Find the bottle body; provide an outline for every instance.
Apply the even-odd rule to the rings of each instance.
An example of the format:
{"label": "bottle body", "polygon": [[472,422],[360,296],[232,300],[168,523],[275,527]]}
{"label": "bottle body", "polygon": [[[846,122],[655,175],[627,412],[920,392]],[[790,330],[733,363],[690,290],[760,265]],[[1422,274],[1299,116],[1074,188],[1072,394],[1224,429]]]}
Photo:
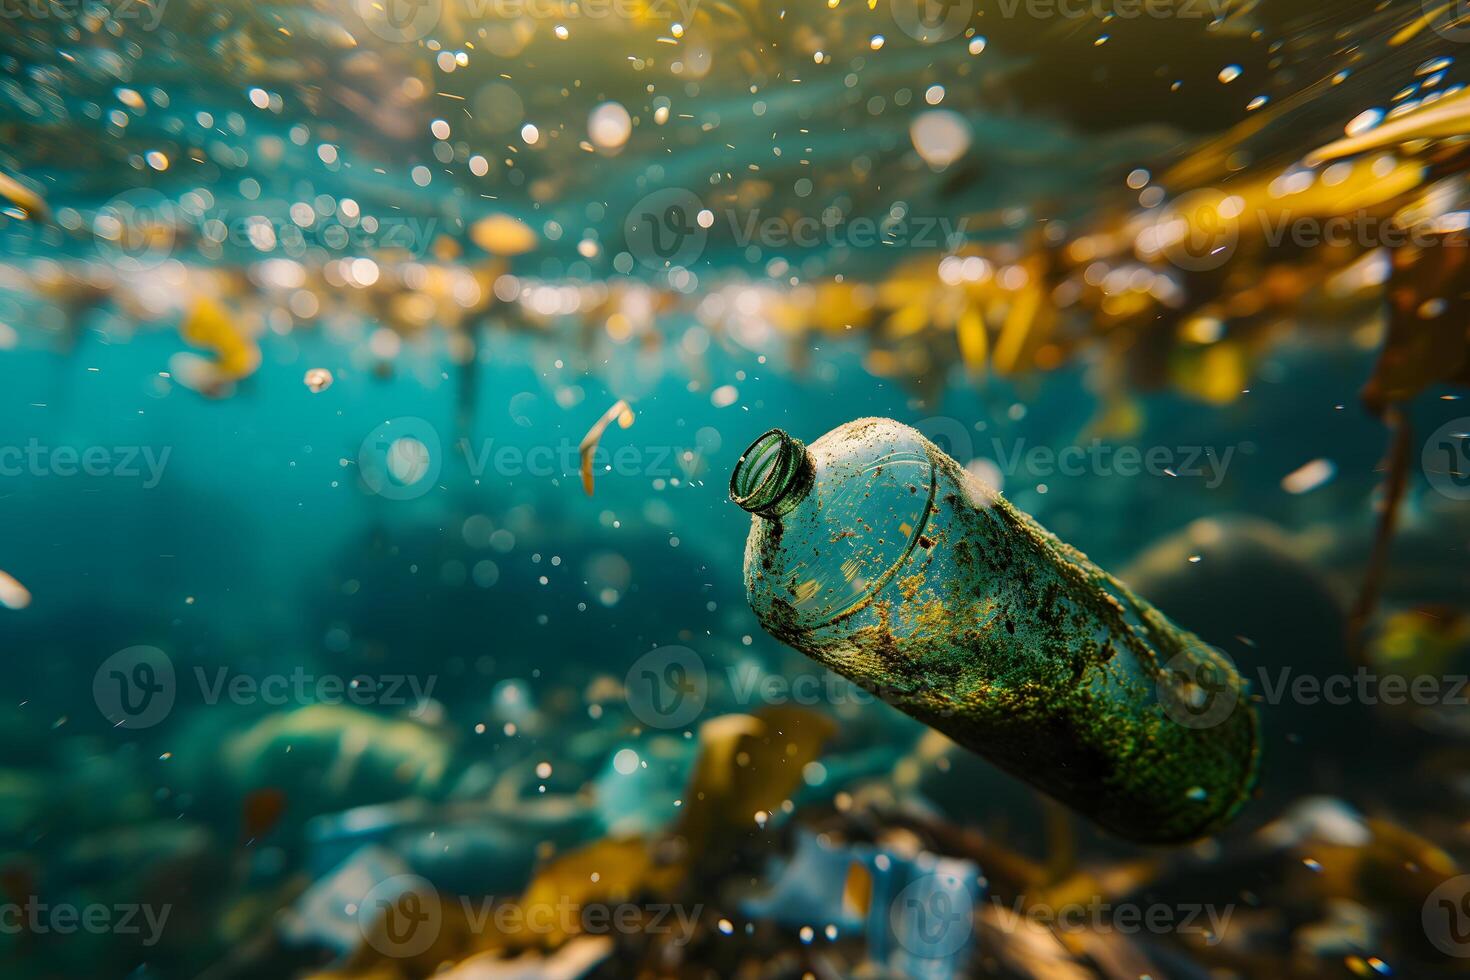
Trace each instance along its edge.
{"label": "bottle body", "polygon": [[887,420],[865,419],[839,427],[801,452],[801,466],[791,492],[753,519],[744,562],[748,599],[766,631],[1125,838],[1158,843],[1189,840],[1214,831],[1237,811],[1253,789],[1257,760],[1257,724],[1239,676],[1222,655],[1163,615],[979,481],[912,429]]}

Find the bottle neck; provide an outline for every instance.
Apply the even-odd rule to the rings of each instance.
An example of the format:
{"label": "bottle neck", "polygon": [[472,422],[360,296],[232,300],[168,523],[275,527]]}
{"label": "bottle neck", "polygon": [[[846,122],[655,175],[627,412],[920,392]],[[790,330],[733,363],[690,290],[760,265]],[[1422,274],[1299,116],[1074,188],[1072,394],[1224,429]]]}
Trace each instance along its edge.
{"label": "bottle neck", "polygon": [[779,429],[772,429],[755,440],[738,461],[731,478],[730,491],[731,500],[747,511],[775,521],[796,507],[811,489],[814,477],[814,467],[804,444]]}

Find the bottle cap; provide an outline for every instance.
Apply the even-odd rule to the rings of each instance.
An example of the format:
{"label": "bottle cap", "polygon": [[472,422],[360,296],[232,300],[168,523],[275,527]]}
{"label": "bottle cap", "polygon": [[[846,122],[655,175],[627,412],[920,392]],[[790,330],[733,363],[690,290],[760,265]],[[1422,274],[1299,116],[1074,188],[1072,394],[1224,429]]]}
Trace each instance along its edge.
{"label": "bottle cap", "polygon": [[810,488],[812,480],[812,467],[804,444],[779,429],[771,429],[755,440],[738,461],[731,478],[730,493],[731,500],[747,511],[767,518],[778,518],[795,507]]}

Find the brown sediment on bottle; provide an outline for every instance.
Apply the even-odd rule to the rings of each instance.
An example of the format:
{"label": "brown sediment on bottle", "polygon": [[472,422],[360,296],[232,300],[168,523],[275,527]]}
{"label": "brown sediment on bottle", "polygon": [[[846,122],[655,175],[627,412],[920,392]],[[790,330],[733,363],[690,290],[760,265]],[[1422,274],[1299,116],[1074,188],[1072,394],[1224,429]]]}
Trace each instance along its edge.
{"label": "brown sediment on bottle", "polygon": [[897,584],[901,595],[908,600],[914,599],[924,584],[924,573],[920,571],[899,579]]}
{"label": "brown sediment on bottle", "polygon": [[[1026,680],[981,678],[960,668],[940,630],[921,630],[900,640],[881,622],[857,632],[842,656],[828,663],[841,671],[857,665],[863,682],[903,710],[1092,817],[1121,836],[1155,842],[1184,841],[1207,834],[1227,821],[1250,795],[1253,761],[1242,768],[1241,757],[1254,757],[1254,723],[1245,712],[1227,723],[1231,731],[1205,733],[1179,726],[1157,709],[1147,710],[1153,694],[1145,684],[1134,683],[1129,690],[1105,692],[1060,671]],[[954,638],[972,663],[995,651],[981,630],[969,630]],[[916,617],[940,628],[948,613],[928,604]],[[1212,788],[1202,799],[1191,799],[1186,790],[1194,786]]]}

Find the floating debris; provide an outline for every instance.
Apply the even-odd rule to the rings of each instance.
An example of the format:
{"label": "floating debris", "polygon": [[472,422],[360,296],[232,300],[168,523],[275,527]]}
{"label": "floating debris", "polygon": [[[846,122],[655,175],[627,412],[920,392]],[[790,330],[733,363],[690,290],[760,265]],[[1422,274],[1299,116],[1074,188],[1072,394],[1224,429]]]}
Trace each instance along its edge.
{"label": "floating debris", "polygon": [[16,179],[4,173],[0,173],[0,196],[22,209],[26,217],[35,220],[45,221],[50,219],[50,211],[41,195]]}
{"label": "floating debris", "polygon": [[523,254],[535,248],[538,241],[536,233],[526,224],[513,216],[502,214],[493,214],[479,220],[470,228],[470,238],[478,246],[490,254],[497,256],[513,256]]}
{"label": "floating debris", "polygon": [[626,401],[620,399],[609,408],[588,431],[579,444],[580,472],[584,490],[589,497],[594,493],[594,456],[606,427],[616,420],[620,428],[627,429],[634,423],[634,414]]}
{"label": "floating debris", "polygon": [[1332,461],[1325,459],[1317,459],[1304,464],[1281,480],[1281,487],[1289,493],[1296,495],[1306,494],[1329,483],[1336,474],[1336,466]]}
{"label": "floating debris", "polygon": [[0,569],[0,605],[13,610],[21,610],[26,608],[30,605],[32,597],[30,592],[16,578]]}
{"label": "floating debris", "polygon": [[330,388],[334,381],[334,377],[328,369],[322,368],[312,368],[307,371],[304,377],[304,382],[308,389],[314,394],[320,393]]}

